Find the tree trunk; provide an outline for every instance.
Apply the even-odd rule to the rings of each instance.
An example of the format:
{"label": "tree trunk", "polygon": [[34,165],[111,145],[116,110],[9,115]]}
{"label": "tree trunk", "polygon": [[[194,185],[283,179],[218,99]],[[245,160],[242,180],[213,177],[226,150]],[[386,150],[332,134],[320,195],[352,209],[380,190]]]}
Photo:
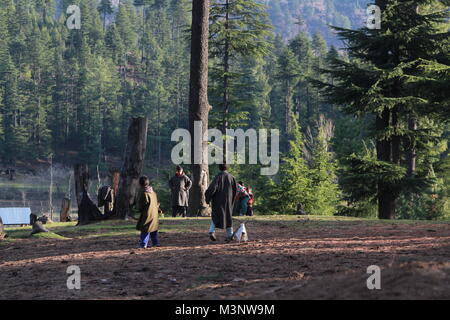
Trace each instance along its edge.
{"label": "tree trunk", "polygon": [[[401,141],[400,136],[396,135],[395,133],[392,137],[392,163],[397,164],[395,165],[400,165],[400,147]],[[399,130],[398,111],[398,107],[395,107],[392,111],[392,126],[395,130]]]}
{"label": "tree trunk", "polygon": [[144,166],[144,161],[147,143],[147,130],[148,126],[147,119],[143,117],[131,119],[128,132],[128,139],[124,158],[124,162],[121,173],[119,193],[117,197],[117,205],[116,212],[117,216],[123,219],[127,219],[130,215],[130,210],[133,203],[138,185],[138,181],[143,172]]}
{"label": "tree trunk", "polygon": [[285,133],[287,137],[290,133],[291,113],[291,83],[290,79],[287,79],[286,84],[286,88],[287,90],[285,100]]}
{"label": "tree trunk", "polygon": [[60,222],[67,222],[69,221],[70,209],[70,199],[66,198],[65,197],[62,201],[61,209],[60,214]]}
{"label": "tree trunk", "polygon": [[[225,39],[224,52],[223,68],[224,73],[223,84],[223,108],[224,108],[222,133],[226,136],[226,131],[229,125],[229,75],[228,77],[229,72],[230,64],[229,66],[230,60],[230,46],[228,34]],[[226,7],[225,22],[225,30],[228,31],[229,29],[229,0],[226,0],[225,7]],[[227,149],[228,151],[226,139],[225,141],[223,151],[223,162],[226,162]]]}
{"label": "tree trunk", "polygon": [[[407,176],[409,177],[413,175],[413,174],[416,170],[416,164],[417,156],[413,138],[411,138],[409,147],[408,148],[406,157],[407,159],[407,167],[408,165],[407,172]],[[417,124],[416,120],[411,118],[408,122],[408,130],[413,131],[417,130]]]}
{"label": "tree trunk", "polygon": [[74,166],[75,188],[76,196],[78,208],[78,221],[77,225],[83,225],[95,221],[103,220],[103,216],[91,199],[88,194],[89,184],[89,178],[88,165],[84,164],[77,164]]}
{"label": "tree trunk", "polygon": [[78,208],[80,206],[82,198],[83,198],[83,194],[88,191],[89,184],[89,180],[88,165],[84,164],[75,164],[74,169],[75,191]]}
{"label": "tree trunk", "polygon": [[[392,190],[390,190],[389,186],[382,182],[378,182],[378,215],[379,219],[393,219],[395,215],[395,199]],[[377,140],[377,159],[380,161],[391,162],[391,140],[383,139],[385,140]],[[388,109],[384,109],[381,116],[377,116],[376,121],[376,128],[377,132],[382,131],[389,127],[390,121],[390,112]]]}
{"label": "tree trunk", "polygon": [[[191,148],[191,155],[194,160],[196,151],[202,152],[200,164],[192,163],[192,178],[193,184],[190,192],[189,207],[189,216],[196,216],[204,214],[207,210],[207,206],[204,195],[208,185],[209,176],[208,161],[206,154],[208,143],[203,141],[203,133],[194,135],[194,125],[195,121],[201,121],[203,131],[208,130],[208,116],[210,109],[207,92],[208,88],[208,52],[209,30],[209,0],[193,0],[192,5],[191,53],[190,72],[189,120],[189,128],[192,139]],[[200,146],[200,150],[196,150],[196,146]]]}
{"label": "tree trunk", "polygon": [[115,195],[117,195],[119,189],[120,177],[120,170],[115,169],[111,169],[110,171],[111,177],[111,187],[113,190]]}
{"label": "tree trunk", "polygon": [[380,182],[381,188],[380,192],[379,190],[378,201],[378,218],[381,219],[394,219],[395,217],[395,200],[396,200],[393,192],[386,186],[385,186],[381,183]]}

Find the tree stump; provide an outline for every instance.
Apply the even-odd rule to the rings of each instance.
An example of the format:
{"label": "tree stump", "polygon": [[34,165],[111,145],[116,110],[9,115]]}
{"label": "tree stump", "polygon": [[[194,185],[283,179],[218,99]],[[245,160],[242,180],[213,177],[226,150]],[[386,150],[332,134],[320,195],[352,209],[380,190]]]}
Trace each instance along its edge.
{"label": "tree stump", "polygon": [[32,231],[30,235],[32,235],[40,233],[49,232],[40,221],[36,221],[33,225],[32,227]]}
{"label": "tree stump", "polygon": [[104,220],[104,216],[98,208],[96,204],[92,201],[87,192],[85,192],[82,199],[79,207],[78,208],[78,221],[77,225],[85,225],[94,222]]}
{"label": "tree stump", "polygon": [[80,206],[84,193],[88,191],[89,185],[89,176],[88,165],[84,164],[75,164],[74,167],[75,190],[76,195],[77,205]]}
{"label": "tree stump", "polygon": [[111,187],[113,190],[115,195],[117,195],[119,189],[120,177],[120,170],[114,168],[110,170],[111,182]]}
{"label": "tree stump", "polygon": [[144,160],[147,142],[147,130],[148,126],[147,119],[143,117],[131,118],[128,133],[128,137],[124,159],[124,163],[121,171],[119,192],[117,198],[116,216],[126,220],[131,214],[131,209],[138,186],[138,180],[143,171],[144,165]]}
{"label": "tree stump", "polygon": [[70,206],[71,200],[67,198],[64,198],[62,201],[61,209],[60,214],[60,222],[68,222],[69,220],[70,210]]}

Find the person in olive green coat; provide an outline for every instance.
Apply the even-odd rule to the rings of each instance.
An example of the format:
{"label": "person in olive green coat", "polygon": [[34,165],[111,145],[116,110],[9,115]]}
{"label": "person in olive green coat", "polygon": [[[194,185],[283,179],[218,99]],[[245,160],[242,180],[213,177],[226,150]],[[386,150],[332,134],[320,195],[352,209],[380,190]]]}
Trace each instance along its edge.
{"label": "person in olive green coat", "polygon": [[137,209],[141,213],[136,226],[137,230],[141,232],[140,239],[140,248],[147,248],[149,240],[151,239],[152,246],[159,246],[158,233],[159,224],[158,209],[158,203],[157,196],[150,184],[148,177],[143,176],[138,180],[141,187],[137,195],[136,202]]}

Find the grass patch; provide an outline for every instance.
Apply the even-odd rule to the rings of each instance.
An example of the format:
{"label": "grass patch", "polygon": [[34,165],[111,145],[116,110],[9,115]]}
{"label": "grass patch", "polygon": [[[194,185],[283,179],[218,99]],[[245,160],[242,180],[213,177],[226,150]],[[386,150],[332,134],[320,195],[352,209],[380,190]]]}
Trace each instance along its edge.
{"label": "grass patch", "polygon": [[[369,227],[379,225],[423,225],[450,224],[449,220],[430,221],[414,220],[381,220],[370,218],[343,217],[335,216],[310,216],[288,215],[277,215],[273,216],[233,217],[234,224],[234,228],[238,227],[240,223],[246,223],[251,229],[253,225],[258,226],[271,226],[285,228],[305,229],[316,228],[329,228],[342,229],[354,227]],[[51,233],[44,233],[33,236],[36,238],[59,239],[80,238],[86,238],[134,236],[139,232],[135,229],[136,221],[132,220],[125,221],[121,220],[109,220],[81,226],[76,226],[76,222],[46,224],[45,226]],[[207,229],[212,218],[207,217],[182,219],[180,218],[165,217],[160,219],[160,233],[187,233],[203,231]],[[6,227],[5,231],[9,236],[0,243],[10,243],[19,239],[30,238],[31,226],[25,227]]]}

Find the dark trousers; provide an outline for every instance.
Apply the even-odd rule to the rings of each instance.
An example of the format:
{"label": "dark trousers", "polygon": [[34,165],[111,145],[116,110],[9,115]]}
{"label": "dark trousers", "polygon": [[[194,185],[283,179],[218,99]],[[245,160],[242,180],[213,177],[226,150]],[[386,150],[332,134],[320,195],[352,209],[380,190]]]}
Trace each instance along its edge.
{"label": "dark trousers", "polygon": [[147,247],[150,239],[153,246],[159,245],[158,232],[159,231],[157,231],[149,233],[150,232],[141,232],[140,239],[140,247],[143,248]]}
{"label": "dark trousers", "polygon": [[185,206],[173,206],[172,209],[172,216],[175,217],[179,214],[177,213],[181,213],[182,217],[186,217],[187,215],[187,207]]}

